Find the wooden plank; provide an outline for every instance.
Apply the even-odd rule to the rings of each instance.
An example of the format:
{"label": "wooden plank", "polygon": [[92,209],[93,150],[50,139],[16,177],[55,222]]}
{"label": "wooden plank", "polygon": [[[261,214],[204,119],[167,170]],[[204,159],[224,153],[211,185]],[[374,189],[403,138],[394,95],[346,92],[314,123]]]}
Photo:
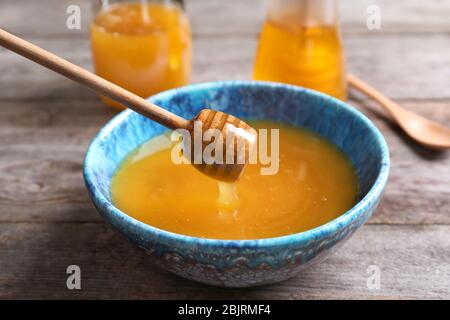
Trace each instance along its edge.
{"label": "wooden plank", "polygon": [[[339,7],[340,19],[343,29],[347,32],[382,33],[401,32],[413,32],[417,33],[428,32],[446,32],[450,30],[450,22],[448,18],[450,14],[450,0],[441,1],[437,0],[432,1],[404,0],[391,1],[387,0],[342,0]],[[230,1],[212,0],[187,1],[188,12],[192,22],[194,34],[255,34],[259,32],[264,21],[268,6],[268,1],[254,0],[234,0]],[[368,6],[377,5],[381,11],[381,30],[372,31],[367,28]]]}
{"label": "wooden plank", "polygon": [[[364,99],[360,100],[361,94],[352,91],[353,100],[349,103],[354,105],[371,119],[383,134],[389,146],[391,158],[391,172],[384,197],[377,212],[370,221],[370,223],[411,224],[450,223],[450,170],[450,156],[448,152],[439,153],[422,148],[405,136],[400,129],[387,119],[384,112],[373,102]],[[403,102],[405,107],[419,114],[444,125],[450,126],[450,102]]]}
{"label": "wooden plank", "polygon": [[[87,97],[93,98],[95,94],[77,84],[62,77],[38,65],[0,47],[0,85],[2,88],[0,95],[0,99],[12,99],[47,98],[72,98],[84,99]],[[59,38],[54,40],[36,39],[26,39],[78,65],[92,70],[89,45],[89,40],[77,38],[73,39]]]}
{"label": "wooden plank", "polygon": [[[425,1],[415,0],[398,0],[394,1],[386,0],[340,0],[340,12],[344,30],[349,31],[355,31],[372,33],[375,32],[404,32],[411,33],[434,32],[446,32],[450,30],[450,20],[448,19],[450,12],[450,0],[444,0]],[[368,31],[366,22],[368,17],[367,8],[374,5],[378,6],[381,14],[381,30],[373,31]]]}
{"label": "wooden plank", "polygon": [[82,178],[82,165],[84,154],[89,142],[104,123],[117,112],[95,100],[63,102],[47,101],[19,103],[15,102],[1,103],[0,112],[0,182],[0,204],[1,220],[25,221],[30,220],[83,221],[100,220],[89,201]]}
{"label": "wooden plank", "polygon": [[[450,68],[443,68],[450,64],[450,56],[448,48],[449,35],[406,35],[400,38],[392,35],[374,35],[373,36],[351,35],[345,39],[348,69],[361,77],[391,97],[399,99],[450,99],[450,87],[447,82],[450,77]],[[91,92],[22,58],[0,48],[0,88],[1,86],[0,99],[13,99],[22,98],[83,99],[95,97]],[[199,37],[194,40],[194,49],[193,82],[233,79],[250,79],[257,43],[257,37],[236,35],[218,38],[214,37]],[[33,42],[85,68],[92,69],[88,39],[82,38],[60,38],[52,39],[32,38]]]}
{"label": "wooden plank", "polygon": [[[367,8],[371,5],[378,5],[381,10],[382,28],[378,33],[401,32],[450,32],[450,0],[399,0],[395,1],[383,0],[345,0],[340,2],[341,21],[344,29],[349,32],[371,32],[366,28]],[[0,20],[5,28],[22,35],[48,36],[63,35],[80,35],[88,33],[90,22],[93,16],[91,5],[91,0],[43,0],[39,1],[25,0],[2,0],[0,7]],[[220,35],[225,34],[255,34],[259,32],[267,11],[267,0],[187,0],[186,5],[192,24],[193,33],[198,34]],[[68,5],[79,5],[81,10],[81,30],[70,30],[66,27],[67,11]],[[26,19],[27,23],[21,23]]]}
{"label": "wooden plank", "polygon": [[[153,267],[144,251],[128,243],[124,238],[104,224],[92,223],[79,223],[75,224],[57,223],[36,224],[32,223],[12,224],[0,223],[0,298],[58,298],[62,299],[81,298],[190,299],[312,299],[350,299],[449,298],[450,272],[450,247],[449,226],[366,226],[325,262],[288,281],[260,288],[224,290],[199,284],[179,278]],[[66,289],[66,268],[70,265],[77,265],[81,267],[82,291],[70,291]],[[368,268],[371,264],[380,267],[380,290],[371,290],[367,288]]]}
{"label": "wooden plank", "polygon": [[[47,36],[51,37],[57,35],[76,35],[87,34],[89,28],[89,24],[92,18],[92,1],[88,0],[42,0],[38,1],[28,0],[2,0],[0,6],[0,21],[2,21],[2,27],[16,34],[24,36],[28,35]],[[76,5],[80,7],[81,11],[80,17],[81,19],[81,30],[71,30],[67,28],[66,19],[68,18],[67,9],[70,5]]]}
{"label": "wooden plank", "polygon": [[[0,221],[22,222],[27,221],[101,221],[88,199],[81,174],[82,163],[86,147],[97,131],[115,112],[96,100],[89,99],[84,101],[74,100],[22,101],[0,102]],[[392,170],[384,199],[377,213],[370,222],[388,224],[450,224],[450,176],[447,171],[450,166],[450,157],[448,153],[438,154],[420,148],[405,138],[399,130],[384,119],[377,106],[363,99],[351,102],[372,119],[384,134],[390,147],[392,160]],[[404,105],[425,116],[448,125],[450,124],[450,100],[439,102],[409,102]]]}

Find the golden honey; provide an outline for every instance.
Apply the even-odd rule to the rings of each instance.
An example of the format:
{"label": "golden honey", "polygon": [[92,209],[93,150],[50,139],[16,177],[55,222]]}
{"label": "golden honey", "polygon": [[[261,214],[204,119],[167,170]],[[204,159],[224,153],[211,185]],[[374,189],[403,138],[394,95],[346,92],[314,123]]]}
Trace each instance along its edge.
{"label": "golden honey", "polygon": [[261,175],[260,164],[249,164],[243,176],[235,185],[221,183],[201,173],[190,164],[176,165],[171,160],[171,148],[173,144],[167,135],[155,137],[130,154],[117,171],[112,181],[111,191],[114,204],[123,212],[149,225],[176,233],[198,237],[220,239],[256,239],[281,236],[308,230],[321,225],[339,216],[351,208],[356,203],[358,191],[356,175],[350,162],[342,152],[330,143],[309,131],[286,126],[270,122],[257,122],[250,124],[255,128],[279,128],[279,171],[274,175]]}
{"label": "golden honey", "polygon": [[[98,75],[142,97],[147,97],[158,92],[187,84],[189,80],[191,71],[191,34],[188,20],[180,8],[174,5],[159,3],[123,3],[112,5],[99,12],[91,26],[91,45],[95,70]],[[104,97],[105,102],[115,107],[122,108],[120,104]]]}
{"label": "golden honey", "polygon": [[297,85],[320,91],[343,100],[347,99],[347,92],[343,52],[338,27],[334,25],[322,25],[302,26],[286,17],[284,21],[273,21],[269,18],[263,28],[260,37],[259,45],[255,61],[253,77],[256,80],[262,80],[273,81]]}

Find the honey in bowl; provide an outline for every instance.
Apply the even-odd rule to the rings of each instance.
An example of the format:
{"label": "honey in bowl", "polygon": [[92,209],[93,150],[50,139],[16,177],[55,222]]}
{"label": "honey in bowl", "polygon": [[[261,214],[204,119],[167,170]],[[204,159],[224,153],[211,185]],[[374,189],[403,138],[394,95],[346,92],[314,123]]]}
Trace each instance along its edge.
{"label": "honey in bowl", "polygon": [[180,234],[211,239],[257,239],[282,236],[309,230],[336,218],[348,210],[356,203],[358,193],[357,178],[351,163],[341,151],[332,144],[312,132],[271,122],[251,122],[253,128],[279,128],[279,171],[273,175],[261,175],[260,164],[250,164],[239,181],[234,184],[219,183],[215,180],[201,173],[191,165],[177,165],[172,162],[171,155],[173,144],[167,134],[155,137],[130,154],[120,166],[112,180],[111,191],[113,202],[117,208],[140,221],[158,228]]}
{"label": "honey in bowl", "polygon": [[[161,91],[188,84],[191,71],[191,38],[189,22],[182,9],[177,6],[166,3],[145,3],[122,3],[110,5],[100,11],[91,25],[91,44],[95,71],[100,76],[144,98]],[[106,97],[101,98],[108,104],[122,109],[120,104]]]}

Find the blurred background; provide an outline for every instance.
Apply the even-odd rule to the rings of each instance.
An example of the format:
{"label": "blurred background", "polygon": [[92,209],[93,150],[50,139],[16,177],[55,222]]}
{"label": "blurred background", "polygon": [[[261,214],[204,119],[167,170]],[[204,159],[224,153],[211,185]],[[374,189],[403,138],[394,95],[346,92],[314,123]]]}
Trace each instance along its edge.
{"label": "blurred background", "polygon": [[[441,0],[423,1],[399,0],[394,2],[387,0],[341,0],[340,5],[341,23],[347,58],[348,69],[380,89],[391,98],[449,98],[450,61],[448,32],[450,28],[450,1]],[[268,0],[186,0],[185,4],[192,27],[194,46],[192,82],[230,79],[250,79],[259,33],[265,18]],[[91,7],[92,0],[48,0],[42,1],[20,0],[3,0],[1,4],[0,19],[2,26],[84,67],[92,69],[89,41],[89,27],[94,13]],[[2,95],[13,97],[19,90],[23,97],[53,96],[76,97],[92,96],[92,93],[15,56],[7,54],[8,63],[3,63],[0,82],[3,89]],[[70,30],[66,28],[67,7],[74,4],[81,7],[81,30]],[[368,30],[366,23],[368,17],[367,8],[372,5],[378,5],[381,9],[381,30]],[[21,60],[26,69],[16,75],[15,64]],[[49,81],[46,89],[33,84],[42,81]],[[433,69],[433,82],[426,75]],[[10,78],[18,79],[11,83]]]}

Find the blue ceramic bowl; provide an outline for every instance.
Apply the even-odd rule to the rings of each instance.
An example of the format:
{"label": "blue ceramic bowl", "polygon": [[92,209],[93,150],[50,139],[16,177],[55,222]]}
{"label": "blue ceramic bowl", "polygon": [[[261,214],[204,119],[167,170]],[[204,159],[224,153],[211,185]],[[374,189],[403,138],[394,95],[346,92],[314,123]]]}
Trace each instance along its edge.
{"label": "blue ceramic bowl", "polygon": [[372,123],[362,114],[346,104],[323,94],[298,87],[274,83],[246,81],[232,81],[197,84],[165,92],[152,97],[151,101],[189,120],[202,108],[218,109],[245,119],[269,119],[300,127],[305,127],[321,135],[343,150],[353,163],[359,179],[360,200],[352,209],[339,217],[321,226],[308,231],[281,237],[258,240],[220,240],[196,238],[165,231],[140,222],[117,209],[111,201],[110,187],[111,179],[123,159],[134,149],[154,136],[166,131],[164,127],[129,110],[124,111],[109,122],[98,134],[88,148],[84,165],[84,176],[86,184],[96,208],[104,218],[134,243],[150,253],[150,258],[154,263],[183,277],[212,285],[231,287],[245,287],[278,282],[298,274],[303,269],[322,260],[331,252],[335,250],[359,228],[372,215],[378,204],[388,177],[389,165],[389,153],[384,138]]}

